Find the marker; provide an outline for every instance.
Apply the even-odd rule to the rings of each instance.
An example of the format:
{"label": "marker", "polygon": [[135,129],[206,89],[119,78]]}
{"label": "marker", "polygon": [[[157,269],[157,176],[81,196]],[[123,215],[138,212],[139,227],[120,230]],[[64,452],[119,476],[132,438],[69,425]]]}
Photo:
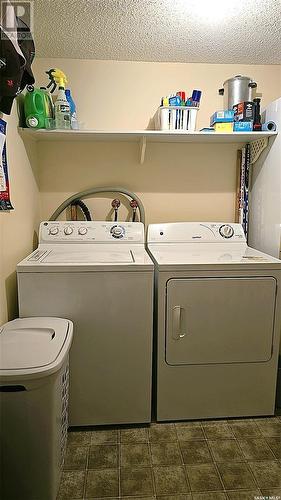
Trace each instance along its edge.
{"label": "marker", "polygon": [[185,105],[186,95],[185,91],[180,91],[175,94],[181,98],[181,105],[183,106]]}
{"label": "marker", "polygon": [[167,96],[162,98],[162,110],[160,111],[161,115],[161,129],[164,130],[169,130],[170,128],[170,110],[168,109],[169,105],[169,99]]}
{"label": "marker", "polygon": [[172,106],[180,106],[181,104],[181,99],[179,95],[175,95],[177,96],[173,96],[169,98],[169,105]]}
{"label": "marker", "polygon": [[202,91],[198,90],[193,90],[192,95],[192,97],[193,105],[198,107],[201,99]]}

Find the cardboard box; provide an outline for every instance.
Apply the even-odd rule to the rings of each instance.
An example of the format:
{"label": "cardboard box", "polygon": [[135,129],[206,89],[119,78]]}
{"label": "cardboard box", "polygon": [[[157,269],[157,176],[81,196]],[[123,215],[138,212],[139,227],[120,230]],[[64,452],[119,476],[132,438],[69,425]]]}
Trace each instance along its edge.
{"label": "cardboard box", "polygon": [[220,133],[232,133],[233,131],[233,122],[226,122],[222,123],[215,123],[214,126],[215,132]]}
{"label": "cardboard box", "polygon": [[253,121],[236,121],[238,122],[234,122],[233,132],[249,132],[253,131]]}
{"label": "cardboard box", "polygon": [[220,123],[233,122],[234,120],[234,111],[232,110],[226,110],[222,111],[218,111],[213,114],[210,119],[210,125],[212,126],[216,123]]}
{"label": "cardboard box", "polygon": [[254,120],[254,112],[255,106],[254,102],[249,101],[247,102],[242,102],[234,106],[233,105],[234,115],[234,121],[241,121],[245,122]]}

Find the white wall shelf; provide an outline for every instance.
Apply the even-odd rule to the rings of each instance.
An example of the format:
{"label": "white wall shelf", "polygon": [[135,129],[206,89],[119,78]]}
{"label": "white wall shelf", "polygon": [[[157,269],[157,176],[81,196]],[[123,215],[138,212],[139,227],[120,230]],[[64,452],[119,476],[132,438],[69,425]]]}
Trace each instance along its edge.
{"label": "white wall shelf", "polygon": [[88,130],[69,131],[47,130],[36,130],[24,128],[19,128],[19,133],[23,139],[30,139],[34,141],[76,141],[105,142],[109,141],[132,142],[140,143],[140,164],[144,163],[147,143],[206,143],[210,144],[235,143],[240,144],[253,142],[262,139],[276,136],[278,132],[247,132],[243,133],[237,132],[230,133],[182,132],[172,132],[150,130],[122,131],[110,131]]}

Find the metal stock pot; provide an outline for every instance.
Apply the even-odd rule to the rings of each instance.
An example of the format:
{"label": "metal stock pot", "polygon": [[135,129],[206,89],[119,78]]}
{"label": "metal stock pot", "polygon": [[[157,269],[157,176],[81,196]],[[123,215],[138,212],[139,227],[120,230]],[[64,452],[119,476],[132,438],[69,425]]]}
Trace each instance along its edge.
{"label": "metal stock pot", "polygon": [[224,96],[224,109],[232,109],[233,106],[241,102],[252,101],[254,97],[254,92],[258,84],[249,77],[238,75],[225,81],[223,85],[223,88],[219,89],[219,94]]}

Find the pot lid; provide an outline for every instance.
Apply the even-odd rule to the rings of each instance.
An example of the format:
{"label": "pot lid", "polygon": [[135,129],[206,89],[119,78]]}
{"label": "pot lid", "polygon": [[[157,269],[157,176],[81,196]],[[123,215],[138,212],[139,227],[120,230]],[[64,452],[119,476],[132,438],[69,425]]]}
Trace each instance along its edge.
{"label": "pot lid", "polygon": [[236,80],[240,80],[242,81],[244,80],[249,82],[253,82],[253,79],[250,77],[239,75],[237,75],[233,77],[226,80],[223,85],[224,85],[229,82],[232,82]]}
{"label": "pot lid", "polygon": [[15,320],[5,324],[0,330],[0,370],[29,370],[31,369],[45,367],[53,363],[59,355],[66,340],[69,325],[69,321],[58,318],[25,318]]}

